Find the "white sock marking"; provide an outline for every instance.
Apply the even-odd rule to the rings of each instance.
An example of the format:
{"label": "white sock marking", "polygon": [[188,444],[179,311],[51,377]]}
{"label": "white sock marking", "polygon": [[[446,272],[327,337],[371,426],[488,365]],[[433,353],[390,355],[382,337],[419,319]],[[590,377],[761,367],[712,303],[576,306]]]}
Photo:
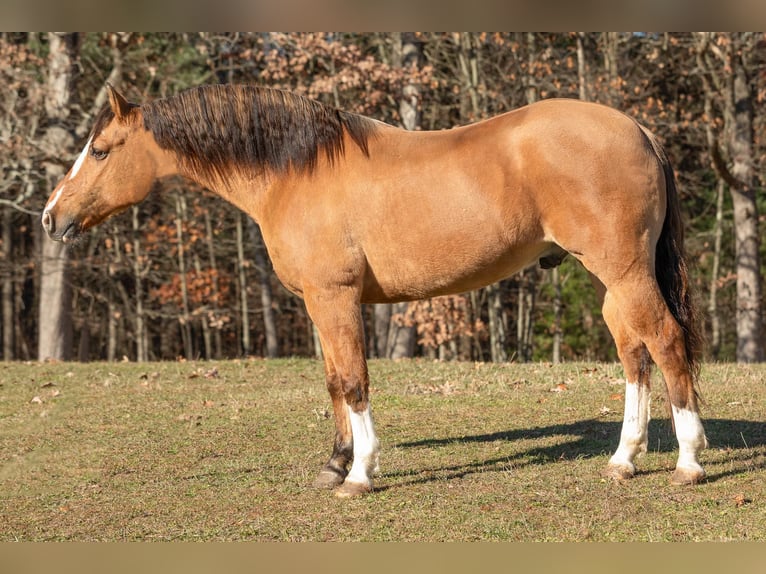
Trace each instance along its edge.
{"label": "white sock marking", "polygon": [[355,412],[347,405],[352,431],[354,458],[350,471],[346,478],[346,481],[368,485],[372,483],[371,475],[378,469],[379,442],[375,433],[369,405],[366,409],[360,413]]}
{"label": "white sock marking", "polygon": [[633,460],[638,455],[646,452],[648,440],[648,425],[650,418],[650,408],[651,394],[648,385],[641,385],[626,380],[625,394],[624,417],[619,446],[617,450],[610,460],[611,464],[628,467],[634,470]]}
{"label": "white sock marking", "polygon": [[698,413],[687,409],[682,409],[672,406],[672,411],[674,420],[676,435],[679,445],[679,455],[677,467],[701,470],[697,456],[700,451],[707,447],[708,443]]}

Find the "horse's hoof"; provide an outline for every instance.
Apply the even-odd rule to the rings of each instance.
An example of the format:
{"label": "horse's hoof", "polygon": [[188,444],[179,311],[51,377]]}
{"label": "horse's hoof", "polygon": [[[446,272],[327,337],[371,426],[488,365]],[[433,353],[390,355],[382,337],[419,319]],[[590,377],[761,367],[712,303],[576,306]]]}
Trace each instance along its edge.
{"label": "horse's hoof", "polygon": [[672,475],[671,480],[671,485],[684,486],[697,484],[705,480],[706,474],[704,470],[700,467],[696,468],[682,467],[677,467]]}
{"label": "horse's hoof", "polygon": [[609,463],[604,472],[604,475],[608,478],[618,481],[622,481],[632,479],[635,474],[635,467],[632,465]]}
{"label": "horse's hoof", "polygon": [[361,496],[372,492],[373,488],[371,483],[367,484],[345,481],[344,483],[336,488],[334,492],[336,497],[341,498],[349,498]]}
{"label": "horse's hoof", "polygon": [[342,484],[345,477],[333,470],[322,469],[313,483],[314,488],[330,490]]}

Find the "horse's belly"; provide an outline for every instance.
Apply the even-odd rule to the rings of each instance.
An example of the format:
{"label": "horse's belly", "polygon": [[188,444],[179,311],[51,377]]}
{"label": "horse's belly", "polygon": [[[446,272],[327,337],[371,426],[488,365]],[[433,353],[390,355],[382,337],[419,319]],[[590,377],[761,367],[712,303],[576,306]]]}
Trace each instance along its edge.
{"label": "horse's belly", "polygon": [[362,301],[366,303],[386,303],[415,300],[465,292],[484,287],[507,277],[534,262],[550,248],[551,244],[542,242],[522,246],[496,253],[489,250],[478,250],[453,249],[429,251],[418,256],[404,251],[396,259],[383,259],[369,258],[365,277]]}

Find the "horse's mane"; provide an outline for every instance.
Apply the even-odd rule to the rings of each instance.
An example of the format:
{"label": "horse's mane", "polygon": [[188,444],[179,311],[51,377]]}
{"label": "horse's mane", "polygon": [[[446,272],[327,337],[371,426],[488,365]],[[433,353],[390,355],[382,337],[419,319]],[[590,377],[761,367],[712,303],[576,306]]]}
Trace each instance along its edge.
{"label": "horse's mane", "polygon": [[186,167],[197,173],[225,180],[232,167],[254,175],[266,171],[283,172],[287,171],[310,172],[315,168],[320,151],[332,163],[344,154],[344,130],[364,153],[368,155],[368,141],[375,129],[375,122],[365,117],[341,111],[304,97],[280,90],[244,85],[209,85],[190,89],[168,98],[155,100],[141,106],[144,127],[151,132],[160,147],[175,152]]}

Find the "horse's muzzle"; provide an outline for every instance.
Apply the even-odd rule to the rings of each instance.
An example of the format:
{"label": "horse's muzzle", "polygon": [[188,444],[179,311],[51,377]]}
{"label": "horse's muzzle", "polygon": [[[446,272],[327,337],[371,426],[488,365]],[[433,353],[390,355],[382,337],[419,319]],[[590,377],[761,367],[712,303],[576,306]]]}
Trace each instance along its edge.
{"label": "horse's muzzle", "polygon": [[67,243],[75,240],[80,232],[80,225],[74,220],[70,218],[64,220],[63,225],[56,226],[56,221],[51,212],[46,210],[42,213],[41,224],[50,239]]}

